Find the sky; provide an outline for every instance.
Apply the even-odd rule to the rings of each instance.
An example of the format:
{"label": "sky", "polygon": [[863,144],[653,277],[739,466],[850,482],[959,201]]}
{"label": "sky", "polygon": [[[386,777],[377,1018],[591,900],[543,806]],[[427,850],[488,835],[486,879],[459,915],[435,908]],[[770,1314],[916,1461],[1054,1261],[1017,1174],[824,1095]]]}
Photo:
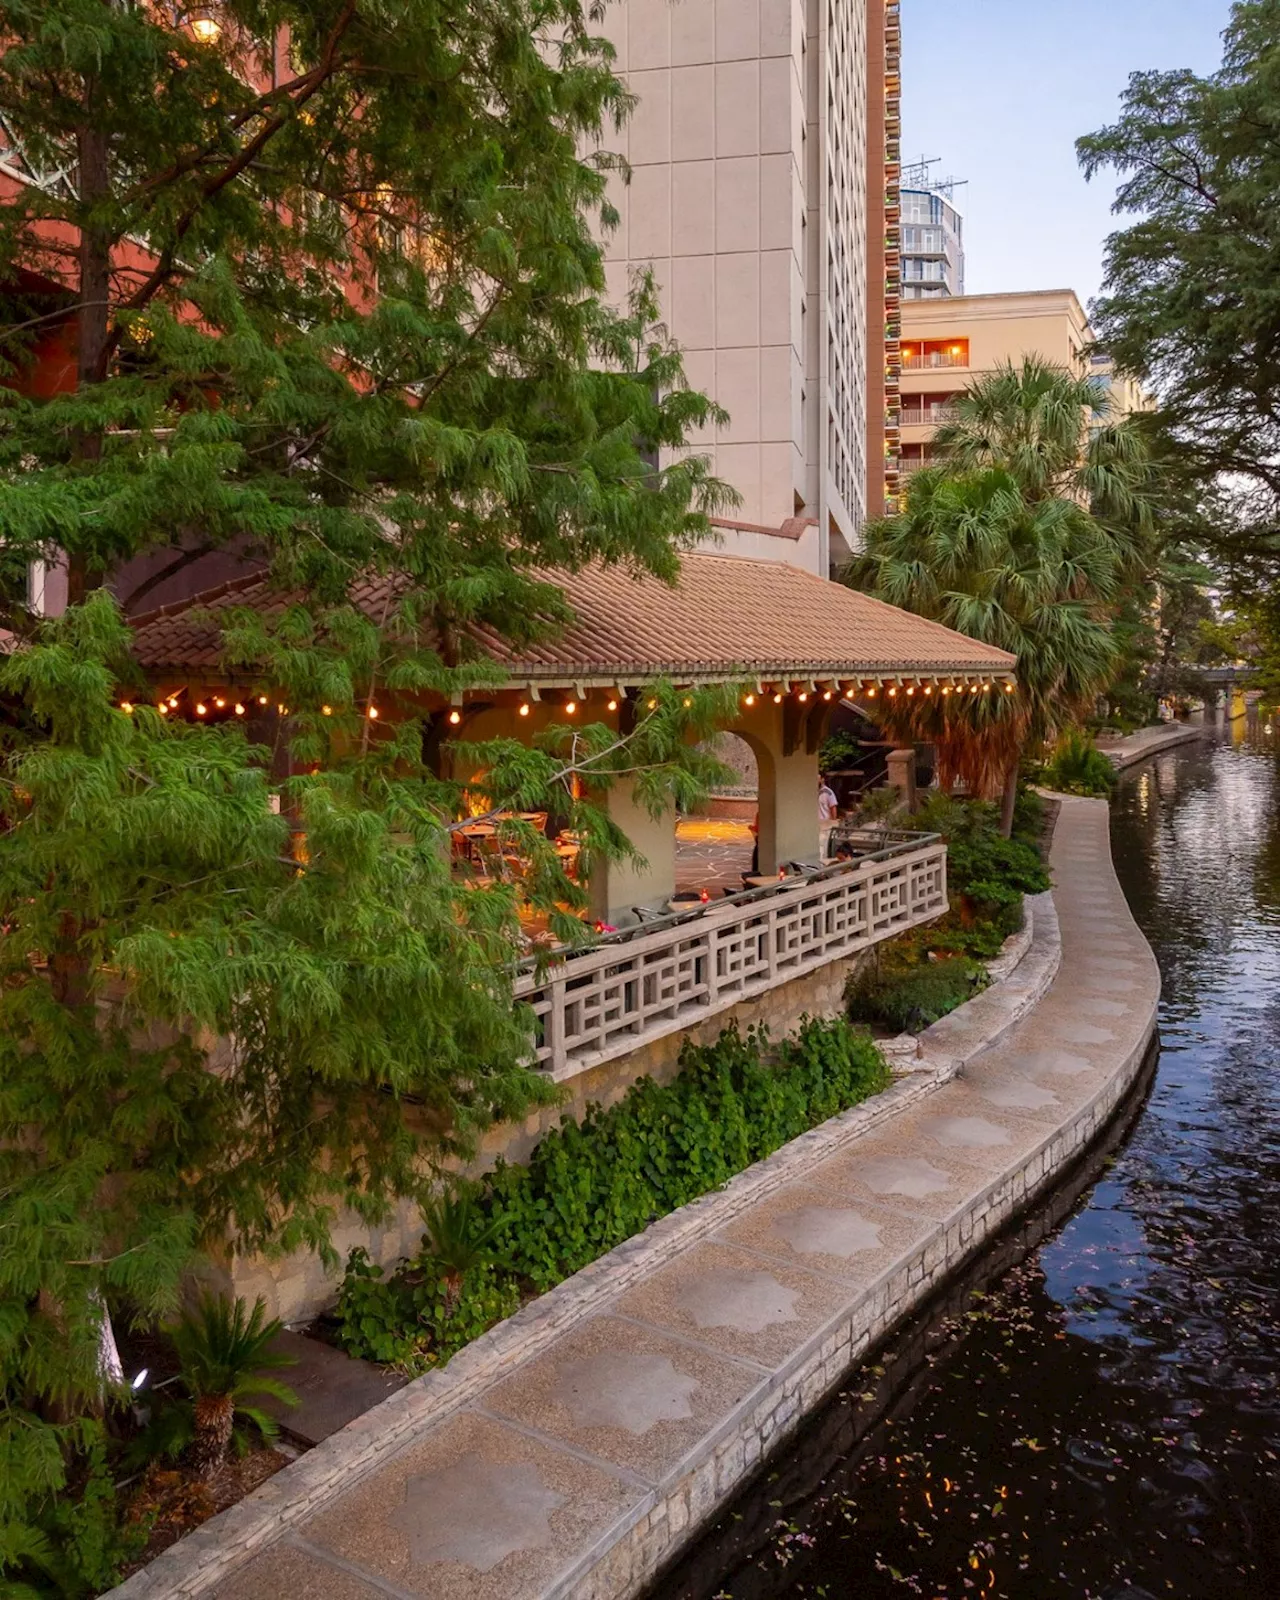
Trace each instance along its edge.
{"label": "sky", "polygon": [[1100,289],[1105,238],[1118,224],[1110,212],[1116,179],[1107,173],[1086,184],[1075,159],[1074,140],[1116,120],[1120,97],[1133,70],[1185,68],[1211,73],[1221,62],[1221,33],[1230,15],[1228,0],[903,0],[903,161],[940,156],[935,173],[969,179],[955,194],[965,217],[968,293],[1072,287],[1086,305]]}

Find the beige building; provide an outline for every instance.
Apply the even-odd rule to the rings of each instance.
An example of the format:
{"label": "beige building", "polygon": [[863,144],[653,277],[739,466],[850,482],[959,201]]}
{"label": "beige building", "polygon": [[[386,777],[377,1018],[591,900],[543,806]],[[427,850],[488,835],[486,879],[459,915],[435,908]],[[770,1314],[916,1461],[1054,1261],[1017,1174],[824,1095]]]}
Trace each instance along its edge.
{"label": "beige building", "polygon": [[1034,354],[1079,376],[1089,376],[1111,396],[1113,417],[1151,408],[1152,402],[1135,381],[1115,372],[1109,357],[1093,348],[1094,335],[1076,293],[1065,289],[904,301],[902,309],[902,414],[903,472],[908,474],[930,461],[930,447],[938,426],[951,419],[953,399],[980,378],[1004,364]]}
{"label": "beige building", "polygon": [[[621,225],[606,243],[611,290],[620,301],[634,269],[651,264],[661,287],[668,327],[684,348],[689,379],[724,405],[732,420],[695,442],[743,498],[724,534],[724,549],[785,560],[825,575],[853,546],[868,506],[868,151],[870,55],[875,50],[875,106],[882,127],[890,97],[896,119],[896,0],[679,0],[628,0],[607,10],[605,26],[618,51],[618,69],[639,101],[625,132],[607,141],[629,160],[631,182],[613,184]],[[884,184],[885,142],[875,150],[877,196]],[[876,376],[884,367],[884,330],[877,327]],[[895,51],[895,81],[886,84],[886,49]]]}

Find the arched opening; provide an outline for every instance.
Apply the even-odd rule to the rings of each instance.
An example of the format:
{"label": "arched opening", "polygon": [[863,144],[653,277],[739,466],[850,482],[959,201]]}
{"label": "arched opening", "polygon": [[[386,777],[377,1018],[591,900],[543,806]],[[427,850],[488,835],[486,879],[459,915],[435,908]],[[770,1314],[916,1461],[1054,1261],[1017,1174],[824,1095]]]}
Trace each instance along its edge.
{"label": "arched opening", "polygon": [[740,729],[718,733],[703,746],[729,770],[730,779],[713,791],[699,813],[679,816],[675,823],[675,870],[677,897],[714,899],[741,892],[749,878],[775,869],[765,865],[764,854],[759,847],[762,806],[772,805],[772,758],[762,743]]}

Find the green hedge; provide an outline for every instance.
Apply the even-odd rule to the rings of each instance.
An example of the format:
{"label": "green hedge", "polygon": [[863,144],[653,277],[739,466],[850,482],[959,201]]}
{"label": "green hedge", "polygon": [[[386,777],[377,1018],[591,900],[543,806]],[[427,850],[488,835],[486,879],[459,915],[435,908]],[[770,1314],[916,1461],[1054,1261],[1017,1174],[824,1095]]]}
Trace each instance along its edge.
{"label": "green hedge", "polygon": [[684,1046],[679,1075],[665,1086],[642,1078],[609,1110],[593,1105],[580,1125],[568,1117],[539,1143],[526,1167],[500,1163],[478,1196],[477,1210],[492,1233],[491,1261],[468,1273],[455,1309],[446,1317],[437,1275],[423,1255],[403,1264],[385,1281],[363,1251],[353,1252],[339,1297],[338,1338],[351,1354],[421,1370],[443,1359],[515,1306],[519,1291],[543,1292],[666,1214],[714,1189],[804,1132],[883,1090],[890,1081],[889,1069],[870,1038],[843,1019],[808,1021],[773,1053],[765,1032],[728,1029],[709,1047]]}

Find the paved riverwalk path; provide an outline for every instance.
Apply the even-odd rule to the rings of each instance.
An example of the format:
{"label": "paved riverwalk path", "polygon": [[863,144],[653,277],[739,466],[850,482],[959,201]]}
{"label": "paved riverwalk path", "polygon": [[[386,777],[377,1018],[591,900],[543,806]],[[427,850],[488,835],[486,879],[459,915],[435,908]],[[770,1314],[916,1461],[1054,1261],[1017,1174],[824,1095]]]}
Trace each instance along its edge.
{"label": "paved riverwalk path", "polygon": [[1203,737],[1209,729],[1203,724],[1174,722],[1149,727],[1121,737],[1099,740],[1098,748],[1109,757],[1118,770],[1124,770],[1160,752]]}
{"label": "paved riverwalk path", "polygon": [[[638,1592],[866,1350],[1092,1142],[1136,1078],[1153,1034],[1159,979],[1151,952],[1131,918],[1111,867],[1105,803],[1065,799],[1051,852],[1062,964],[1040,1002],[949,1082],[920,1072],[627,1244],[471,1347],[444,1370],[401,1390],[174,1548],[116,1592],[120,1600],[206,1595],[225,1600],[386,1600],[612,1600]],[[1035,941],[1057,934],[1050,908]]]}

